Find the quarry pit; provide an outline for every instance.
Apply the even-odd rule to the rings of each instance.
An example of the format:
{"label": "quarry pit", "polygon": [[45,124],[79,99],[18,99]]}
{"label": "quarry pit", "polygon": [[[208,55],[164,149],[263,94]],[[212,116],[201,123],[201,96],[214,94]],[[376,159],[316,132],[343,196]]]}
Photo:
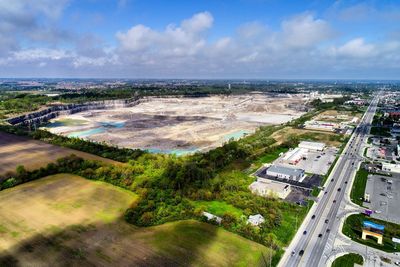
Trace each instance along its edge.
{"label": "quarry pit", "polygon": [[258,93],[254,94],[223,96],[193,97],[145,97],[136,105],[129,107],[116,107],[109,109],[95,109],[72,114],[62,115],[52,120],[45,128],[53,133],[73,137],[77,137],[98,142],[104,142],[121,147],[138,148],[157,153],[171,153],[182,155],[199,151],[205,151],[219,146],[231,139],[238,139],[253,132],[260,126],[281,124],[299,117],[305,113],[305,98],[301,95],[288,95],[284,94],[272,95]]}

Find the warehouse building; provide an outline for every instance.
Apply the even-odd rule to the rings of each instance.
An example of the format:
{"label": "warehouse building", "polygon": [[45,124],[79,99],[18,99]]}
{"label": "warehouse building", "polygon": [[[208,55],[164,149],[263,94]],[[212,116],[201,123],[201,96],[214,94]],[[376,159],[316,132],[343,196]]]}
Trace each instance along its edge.
{"label": "warehouse building", "polygon": [[280,198],[280,199],[284,199],[288,196],[291,191],[291,186],[288,184],[270,180],[261,178],[258,178],[258,180],[252,183],[249,187],[252,193],[260,196],[267,197],[265,196],[275,197],[273,196]]}
{"label": "warehouse building", "polygon": [[274,165],[273,165],[266,170],[266,175],[278,178],[291,180],[300,181],[301,178],[305,175],[305,171],[301,169],[298,169],[280,166]]}
{"label": "warehouse building", "polygon": [[287,152],[283,158],[284,161],[292,165],[295,165],[303,158],[307,156],[308,149],[298,147],[296,148],[291,150]]}
{"label": "warehouse building", "polygon": [[301,141],[298,146],[299,148],[311,150],[316,151],[323,151],[325,149],[326,145],[324,143],[320,142],[315,142],[305,141]]}

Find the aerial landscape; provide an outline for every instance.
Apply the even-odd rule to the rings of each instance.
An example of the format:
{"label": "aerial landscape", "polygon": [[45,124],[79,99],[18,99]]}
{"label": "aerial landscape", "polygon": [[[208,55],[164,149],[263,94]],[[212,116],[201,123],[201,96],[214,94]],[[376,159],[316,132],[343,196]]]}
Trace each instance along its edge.
{"label": "aerial landscape", "polygon": [[394,0],[366,1],[212,1],[70,0],[0,0],[0,266],[211,266],[300,267],[400,266],[400,3]]}

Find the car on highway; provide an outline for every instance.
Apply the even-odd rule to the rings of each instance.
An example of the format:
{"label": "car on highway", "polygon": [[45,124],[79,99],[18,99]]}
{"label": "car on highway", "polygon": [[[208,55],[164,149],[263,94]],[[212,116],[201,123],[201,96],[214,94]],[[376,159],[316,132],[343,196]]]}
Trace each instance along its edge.
{"label": "car on highway", "polygon": [[345,181],[345,184],[349,183],[347,182],[349,181]]}
{"label": "car on highway", "polygon": [[336,203],[336,200],[333,200],[333,203]]}
{"label": "car on highway", "polygon": [[341,190],[341,188],[338,188],[337,191],[340,192]]}
{"label": "car on highway", "polygon": [[294,249],[291,254],[293,257],[295,255],[296,251]]}
{"label": "car on highway", "polygon": [[307,231],[305,231],[304,230],[303,235],[306,235],[307,233]]}
{"label": "car on highway", "polygon": [[331,182],[335,181],[333,180],[335,179],[331,179]]}
{"label": "car on highway", "polygon": [[318,237],[321,238],[322,236],[322,234],[319,234]]}
{"label": "car on highway", "polygon": [[316,216],[314,215],[312,215],[311,219],[315,219]]}
{"label": "car on highway", "polygon": [[400,261],[397,261],[393,263],[397,266],[400,266]]}
{"label": "car on highway", "polygon": [[300,250],[299,252],[299,256],[303,256],[304,252],[304,250]]}
{"label": "car on highway", "polygon": [[327,219],[326,218],[325,223],[328,223],[330,221]]}
{"label": "car on highway", "polygon": [[329,227],[326,231],[328,234],[330,231]]}

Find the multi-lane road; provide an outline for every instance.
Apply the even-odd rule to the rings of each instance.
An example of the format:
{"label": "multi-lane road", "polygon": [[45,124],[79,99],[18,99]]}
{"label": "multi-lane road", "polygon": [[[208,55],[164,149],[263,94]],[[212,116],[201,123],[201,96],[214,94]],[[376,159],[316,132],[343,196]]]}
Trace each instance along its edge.
{"label": "multi-lane road", "polygon": [[361,156],[371,123],[375,114],[378,102],[378,95],[371,102],[371,103],[349,140],[338,160],[325,185],[325,189],[321,192],[318,198],[318,202],[314,205],[305,219],[296,235],[287,249],[278,266],[286,267],[299,266],[315,267],[313,266],[326,266],[326,256],[324,253],[328,246],[333,246],[333,243],[340,230],[340,217],[344,215],[343,211],[350,208],[353,212],[362,211],[359,207],[349,202],[345,196],[349,189],[358,166],[362,160]]}

